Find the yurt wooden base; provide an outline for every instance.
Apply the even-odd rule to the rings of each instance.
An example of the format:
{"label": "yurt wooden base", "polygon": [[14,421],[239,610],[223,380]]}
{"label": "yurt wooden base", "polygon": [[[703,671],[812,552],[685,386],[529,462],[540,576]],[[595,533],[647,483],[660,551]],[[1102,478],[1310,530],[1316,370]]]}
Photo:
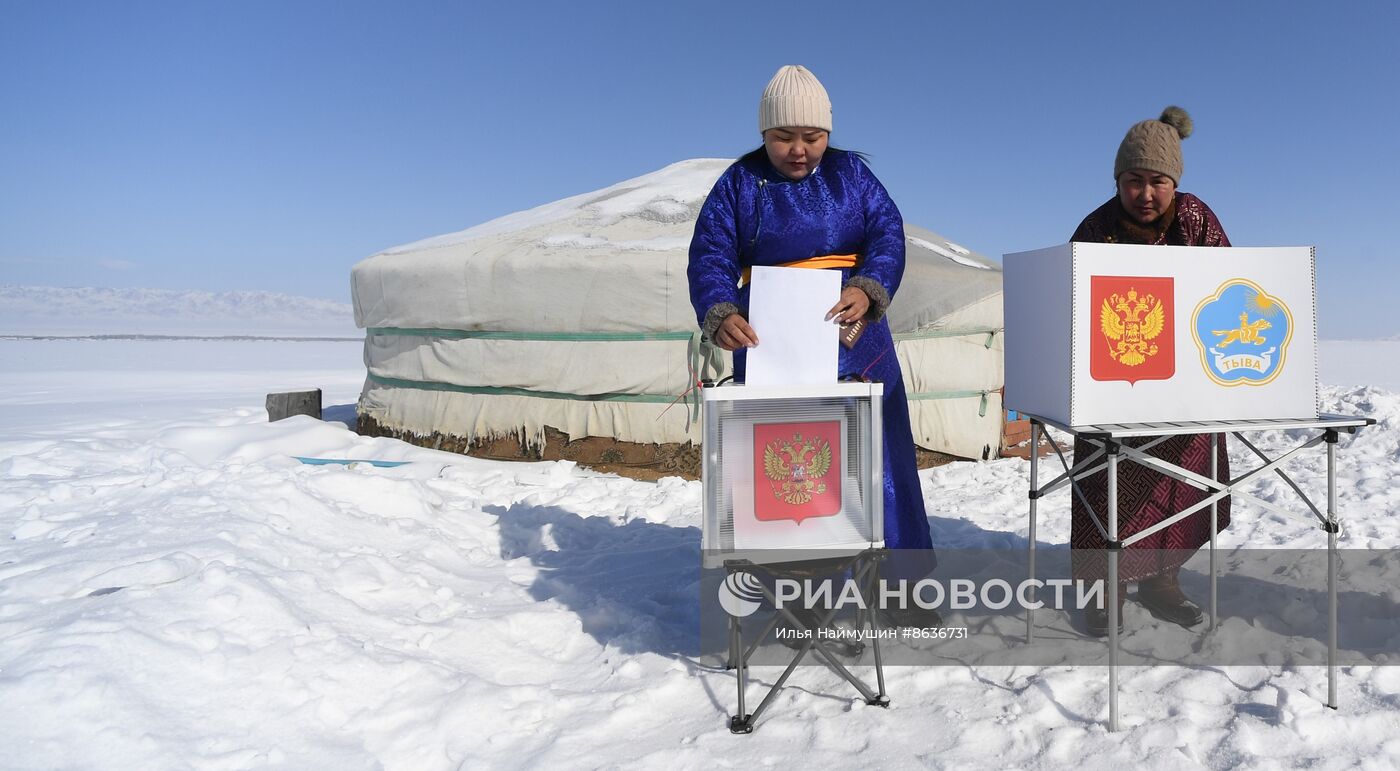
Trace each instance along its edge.
{"label": "yurt wooden base", "polygon": [[534,447],[519,436],[508,435],[491,438],[468,439],[460,436],[435,432],[425,435],[384,426],[372,417],[361,414],[357,420],[357,433],[368,436],[385,436],[399,439],[415,445],[489,459],[515,461],[536,461],[569,460],[603,473],[614,473],[634,479],[652,481],[667,476],[679,476],[689,480],[699,480],[700,456],[698,446],[692,443],[640,444],[603,437],[588,437],[572,440],[567,434],[547,426],[543,444]]}
{"label": "yurt wooden base", "polygon": [[[470,440],[460,436],[435,432],[425,435],[384,426],[372,417],[362,414],[357,417],[356,430],[360,435],[392,437],[419,446],[488,459],[514,461],[569,460],[603,473],[614,473],[634,479],[652,481],[668,476],[679,476],[688,480],[698,480],[700,476],[700,448],[692,443],[640,444],[603,437],[589,437],[573,440],[566,434],[551,427],[545,427],[545,442],[539,446],[531,446],[520,437],[511,435]],[[920,468],[934,467],[958,460],[953,456],[916,447],[917,463]]]}

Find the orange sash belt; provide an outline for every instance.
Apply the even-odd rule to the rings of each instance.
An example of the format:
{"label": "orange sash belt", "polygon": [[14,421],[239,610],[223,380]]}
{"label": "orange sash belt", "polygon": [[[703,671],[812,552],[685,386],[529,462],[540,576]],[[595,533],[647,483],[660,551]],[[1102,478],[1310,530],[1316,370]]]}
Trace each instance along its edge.
{"label": "orange sash belt", "polygon": [[[809,268],[814,269],[841,268],[851,268],[857,266],[859,254],[849,254],[847,255],[830,255],[816,256],[781,264],[775,267]],[[746,267],[742,269],[741,276],[738,286],[742,287],[751,281],[752,267]]]}

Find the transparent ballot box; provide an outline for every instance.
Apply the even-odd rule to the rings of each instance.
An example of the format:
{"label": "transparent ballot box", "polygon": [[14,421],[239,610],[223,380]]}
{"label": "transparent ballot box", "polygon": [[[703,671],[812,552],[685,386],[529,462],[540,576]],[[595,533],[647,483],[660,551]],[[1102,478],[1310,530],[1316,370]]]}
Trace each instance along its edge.
{"label": "transparent ballot box", "polygon": [[705,388],[704,392],[702,485],[703,489],[702,547],[705,568],[721,567],[726,560],[743,559],[758,563],[777,563],[832,556],[846,550],[852,554],[883,545],[883,509],[881,413],[882,383],[840,383],[820,386],[763,387],[738,385]]}

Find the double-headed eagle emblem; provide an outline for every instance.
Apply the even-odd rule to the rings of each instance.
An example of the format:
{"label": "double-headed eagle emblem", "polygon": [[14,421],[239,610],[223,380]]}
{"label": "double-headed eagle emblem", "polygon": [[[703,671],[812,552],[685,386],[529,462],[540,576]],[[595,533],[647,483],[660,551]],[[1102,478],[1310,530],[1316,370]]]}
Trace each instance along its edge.
{"label": "double-headed eagle emblem", "polygon": [[832,453],[830,444],[819,437],[804,439],[800,432],[794,433],[792,441],[777,440],[768,444],[764,451],[764,469],[775,497],[793,505],[805,504],[815,496],[826,492],[827,486],[822,480],[831,467]]}
{"label": "double-headed eagle emblem", "polygon": [[1161,334],[1165,327],[1165,310],[1162,302],[1150,293],[1140,297],[1136,289],[1130,288],[1125,297],[1115,292],[1105,299],[1100,311],[1101,329],[1109,343],[1110,357],[1126,366],[1138,366],[1158,352],[1158,345],[1151,342]]}

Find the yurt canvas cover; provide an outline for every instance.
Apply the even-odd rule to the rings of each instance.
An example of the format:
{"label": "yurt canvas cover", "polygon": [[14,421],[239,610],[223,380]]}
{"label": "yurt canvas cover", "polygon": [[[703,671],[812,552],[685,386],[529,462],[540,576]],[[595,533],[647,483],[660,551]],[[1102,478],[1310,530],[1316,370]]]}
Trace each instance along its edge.
{"label": "yurt canvas cover", "polygon": [[[364,359],[368,372],[359,403],[361,426],[410,439],[451,437],[468,444],[505,435],[540,445],[551,427],[573,439],[599,437],[639,444],[699,443],[698,399],[691,389],[697,375],[716,378],[728,373],[729,355],[700,342],[686,280],[688,246],[702,200],[730,160],[688,160],[610,187],[497,219],[464,231],[385,250],[358,263],[351,272],[356,323],[366,330]],[[908,264],[889,316],[908,390],[914,439],[924,449],[982,459],[998,449],[1002,422],[1002,299],[1000,266],[923,228],[906,225]]]}

